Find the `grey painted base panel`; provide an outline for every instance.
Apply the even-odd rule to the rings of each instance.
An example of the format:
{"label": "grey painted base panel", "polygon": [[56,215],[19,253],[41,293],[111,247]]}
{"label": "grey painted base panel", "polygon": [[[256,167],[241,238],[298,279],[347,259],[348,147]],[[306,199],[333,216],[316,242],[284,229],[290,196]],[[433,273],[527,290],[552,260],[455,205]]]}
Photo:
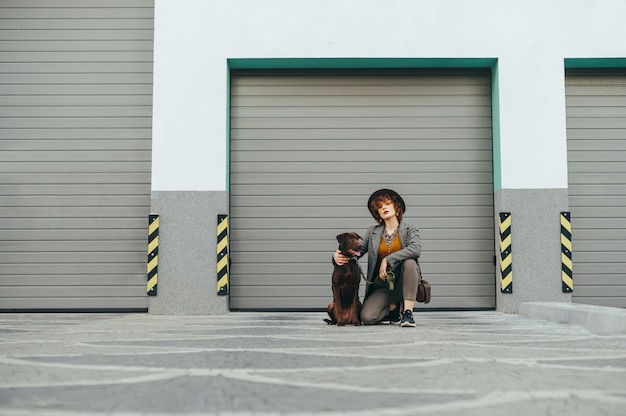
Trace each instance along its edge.
{"label": "grey painted base panel", "polygon": [[[512,190],[504,189],[495,193],[494,198],[496,226],[496,255],[498,262],[496,300],[496,310],[508,313],[517,313],[522,302],[564,302],[571,303],[571,294],[562,293],[561,269],[560,212],[569,210],[567,189],[518,189]],[[512,238],[512,259],[513,293],[501,293],[499,265],[499,233],[498,212],[510,212],[512,216],[511,232]]]}
{"label": "grey painted base panel", "polygon": [[218,296],[216,292],[217,274],[216,270],[217,264],[216,255],[217,237],[216,233],[217,214],[228,214],[228,196],[226,192],[154,191],[151,200],[151,213],[160,215],[159,242],[158,282],[157,296],[149,297],[149,314],[223,314],[228,312],[228,296]]}

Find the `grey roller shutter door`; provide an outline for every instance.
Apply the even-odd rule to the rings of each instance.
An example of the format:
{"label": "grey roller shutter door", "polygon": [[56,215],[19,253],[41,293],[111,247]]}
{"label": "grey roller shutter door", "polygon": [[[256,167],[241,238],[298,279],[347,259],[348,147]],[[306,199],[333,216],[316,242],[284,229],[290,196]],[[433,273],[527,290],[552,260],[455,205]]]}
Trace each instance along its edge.
{"label": "grey roller shutter door", "polygon": [[616,70],[569,70],[566,76],[567,123],[569,202],[572,216],[573,270],[574,283],[573,302],[616,307],[626,307],[626,69]]}
{"label": "grey roller shutter door", "polygon": [[0,310],[146,310],[146,247],[150,192],[153,29],[153,1],[139,0],[99,2],[62,0],[36,1],[5,0],[0,5],[0,232]]}
{"label": "grey roller shutter door", "polygon": [[230,179],[231,308],[235,310],[258,309],[324,309],[330,300],[331,253],[338,247],[334,236],[344,231],[356,231],[363,234],[373,221],[365,205],[370,192],[382,187],[392,187],[403,195],[408,205],[405,220],[419,226],[423,243],[422,268],[433,285],[434,297],[428,306],[434,308],[495,308],[493,192],[490,75],[484,71],[367,71],[237,72],[232,74],[231,102]]}

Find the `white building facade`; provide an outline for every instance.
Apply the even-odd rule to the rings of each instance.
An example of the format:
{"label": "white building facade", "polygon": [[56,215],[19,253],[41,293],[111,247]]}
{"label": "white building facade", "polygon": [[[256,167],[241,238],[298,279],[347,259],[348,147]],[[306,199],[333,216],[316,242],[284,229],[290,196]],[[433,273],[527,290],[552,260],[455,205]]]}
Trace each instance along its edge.
{"label": "white building facade", "polygon": [[[158,295],[138,299],[133,307],[156,313],[224,313],[230,310],[323,310],[330,299],[330,258],[337,234],[347,230],[363,233],[373,223],[365,206],[369,194],[382,186],[395,189],[407,199],[406,219],[420,227],[423,252],[419,262],[433,289],[433,301],[417,308],[448,309],[492,309],[515,313],[522,301],[578,302],[626,308],[626,26],[626,3],[617,0],[531,1],[524,2],[435,0],[411,1],[187,1],[154,1],[154,25],[149,206],[142,210],[159,215]],[[217,290],[218,216],[228,216],[229,238],[228,296]],[[572,265],[563,249],[562,213],[571,213]],[[13,296],[7,296],[5,310],[23,310]],[[567,280],[568,268],[573,268],[573,286]],[[502,242],[505,227],[512,238]]]}

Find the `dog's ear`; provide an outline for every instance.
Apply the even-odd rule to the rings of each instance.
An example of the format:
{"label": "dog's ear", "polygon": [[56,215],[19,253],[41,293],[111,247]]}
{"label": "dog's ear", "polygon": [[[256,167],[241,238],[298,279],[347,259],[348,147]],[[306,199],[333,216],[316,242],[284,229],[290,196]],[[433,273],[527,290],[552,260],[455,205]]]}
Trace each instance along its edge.
{"label": "dog's ear", "polygon": [[346,233],[344,233],[337,235],[336,238],[339,243],[340,243],[344,242],[346,237]]}

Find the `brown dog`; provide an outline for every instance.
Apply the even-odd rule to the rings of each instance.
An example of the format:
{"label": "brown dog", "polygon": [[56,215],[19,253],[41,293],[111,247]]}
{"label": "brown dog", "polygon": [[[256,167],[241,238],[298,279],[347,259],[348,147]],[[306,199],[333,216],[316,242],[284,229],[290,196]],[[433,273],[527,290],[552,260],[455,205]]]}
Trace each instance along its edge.
{"label": "brown dog", "polygon": [[[330,318],[325,320],[329,325],[334,324],[341,326],[348,324],[357,325],[361,325],[360,317],[361,305],[358,294],[360,279],[360,273],[357,261],[354,259],[341,266],[335,265],[332,277],[332,283],[333,301],[327,306],[327,312]],[[346,256],[351,258],[360,256],[361,237],[357,234],[353,232],[339,234],[337,237],[340,252]]]}

